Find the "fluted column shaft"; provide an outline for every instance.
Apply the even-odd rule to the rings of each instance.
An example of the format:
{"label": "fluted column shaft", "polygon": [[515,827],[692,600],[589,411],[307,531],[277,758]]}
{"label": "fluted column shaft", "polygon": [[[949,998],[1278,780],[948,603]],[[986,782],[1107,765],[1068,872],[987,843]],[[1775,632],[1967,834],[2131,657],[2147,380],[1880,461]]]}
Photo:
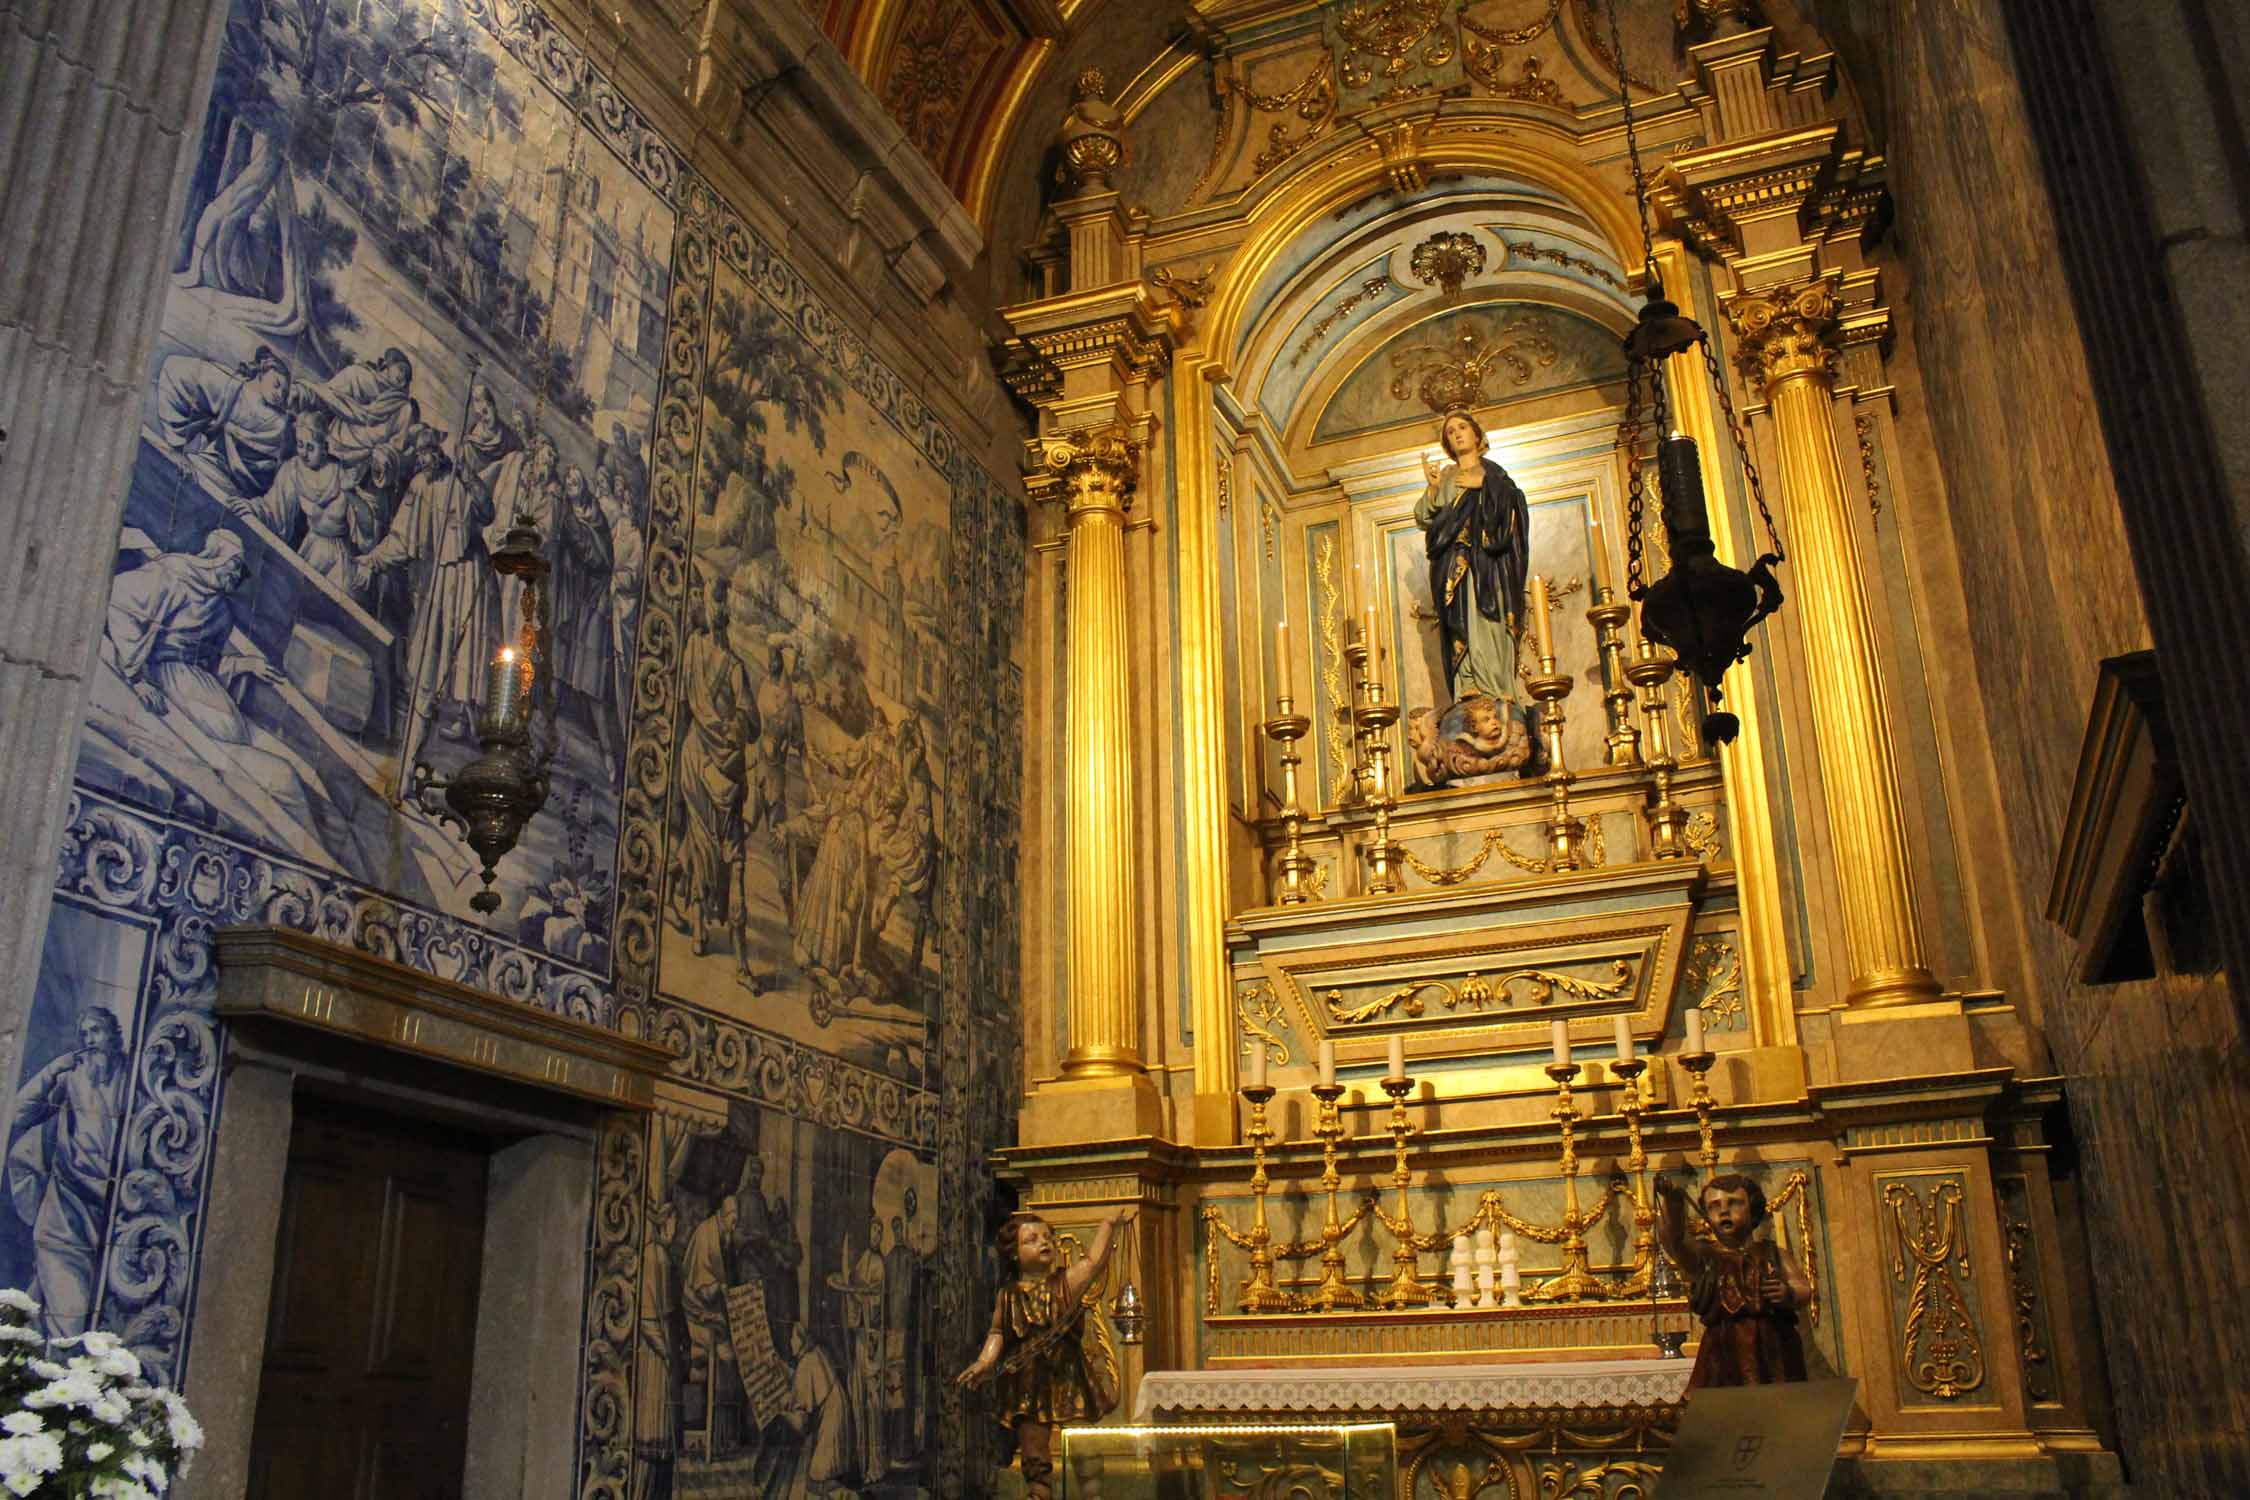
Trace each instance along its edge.
{"label": "fluted column shaft", "polygon": [[1843,918],[1849,974],[1844,998],[1851,1004],[1899,1003],[1936,997],[1940,990],[1926,963],[1877,641],[1832,413],[1836,298],[1827,280],[1814,281],[1730,297],[1727,310],[1741,339],[1739,362],[1770,404],[1787,509],[1788,547],[1796,582],[1790,597],[1806,647],[1806,667]]}
{"label": "fluted column shaft", "polygon": [[1138,995],[1134,979],[1134,946],[1138,931],[1135,895],[1133,785],[1124,512],[1133,478],[1130,447],[1113,439],[1099,439],[1073,449],[1063,473],[1068,534],[1067,662],[1069,706],[1068,910],[1068,1047],[1062,1067],[1069,1077],[1142,1073]]}
{"label": "fluted column shaft", "polygon": [[182,155],[193,140],[226,8],[225,0],[0,0],[0,248],[0,426],[8,435],[0,451],[0,765],[8,768],[8,794],[0,799],[0,1071],[12,1078],[13,1035],[40,963],[59,838],[138,429],[141,393],[165,291]]}

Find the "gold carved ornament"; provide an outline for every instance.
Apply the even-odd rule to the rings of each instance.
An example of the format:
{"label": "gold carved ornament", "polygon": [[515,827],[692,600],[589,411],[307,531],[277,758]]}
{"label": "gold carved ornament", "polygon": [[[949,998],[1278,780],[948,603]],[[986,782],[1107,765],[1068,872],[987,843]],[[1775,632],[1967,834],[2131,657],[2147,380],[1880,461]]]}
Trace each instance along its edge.
{"label": "gold carved ornament", "polygon": [[1462,37],[1464,71],[1496,97],[1567,107],[1558,85],[1544,76],[1537,57],[1525,56],[1516,79],[1506,77],[1505,64],[1509,48],[1526,45],[1547,33],[1559,16],[1563,0],[1549,0],[1543,12],[1527,24],[1511,27],[1486,25],[1470,15],[1465,0],[1458,17]]}
{"label": "gold carved ornament", "polygon": [[1443,0],[1352,0],[1336,14],[1337,33],[1345,52],[1340,72],[1345,85],[1356,88],[1370,83],[1378,71],[1367,59],[1380,59],[1382,77],[1396,80],[1418,61],[1424,67],[1438,68],[1453,59],[1455,47],[1452,35],[1442,26]]}
{"label": "gold carved ornament", "polygon": [[[1329,989],[1322,998],[1329,1015],[1339,1025],[1363,1024],[1397,1007],[1408,1019],[1419,1018],[1429,1010],[1424,992],[1436,991],[1438,1002],[1448,1011],[1481,1010],[1498,1005],[1550,1005],[1557,990],[1576,1000],[1609,1000],[1623,997],[1631,990],[1635,976],[1627,960],[1613,960],[1611,979],[1595,980],[1535,967],[1515,970],[1487,979],[1474,971],[1457,980],[1425,979],[1408,982],[1359,1004],[1347,1003],[1341,990]],[[1520,983],[1527,987],[1527,997],[1519,1002],[1508,993],[1511,987]]]}
{"label": "gold carved ornament", "polygon": [[1612,270],[1592,260],[1561,249],[1552,248],[1525,241],[1503,240],[1503,245],[1511,259],[1547,262],[1579,271],[1622,291],[1625,283]]}
{"label": "gold carved ornament", "polygon": [[2056,1400],[2051,1356],[2039,1334],[2039,1298],[2036,1269],[2031,1244],[2032,1224],[2004,1210],[2001,1215],[2012,1303],[2019,1337],[2019,1356],[2023,1366],[2027,1393],[2035,1402]]}
{"label": "gold carved ornament", "polygon": [[1270,983],[1261,981],[1239,992],[1237,996],[1238,1016],[1242,1032],[1239,1050],[1247,1055],[1256,1045],[1266,1047],[1270,1062],[1275,1066],[1287,1066],[1293,1058],[1286,1040],[1280,1033],[1285,1011],[1282,1001]]}
{"label": "gold carved ornament", "polygon": [[1893,1274],[1901,1285],[1911,1281],[1903,1327],[1902,1369],[1913,1388],[1947,1402],[1982,1387],[1986,1374],[1984,1354],[1959,1280],[1971,1276],[1968,1242],[1962,1221],[1963,1188],[1956,1179],[1939,1183],[1926,1203],[1907,1183],[1895,1181],[1885,1186],[1884,1201],[1891,1214],[1894,1235]]}
{"label": "gold carved ornament", "polygon": [[1214,292],[1216,262],[1206,265],[1202,271],[1192,276],[1182,274],[1169,267],[1160,267],[1148,273],[1148,280],[1152,285],[1174,297],[1182,306],[1192,310],[1204,308]]}
{"label": "gold carved ornament", "polygon": [[1254,175],[1262,175],[1291,157],[1322,134],[1335,117],[1337,101],[1333,60],[1323,51],[1305,77],[1289,89],[1269,94],[1257,93],[1242,82],[1232,83],[1254,111],[1265,113],[1292,112],[1304,127],[1295,133],[1285,120],[1269,127],[1267,146],[1253,162]]}
{"label": "gold carved ornament", "polygon": [[1389,390],[1395,400],[1418,398],[1433,413],[1484,404],[1484,384],[1495,365],[1506,365],[1515,386],[1529,385],[1537,368],[1552,367],[1559,353],[1551,337],[1510,324],[1486,336],[1467,326],[1445,344],[1415,346],[1392,355],[1395,374]]}
{"label": "gold carved ornament", "polygon": [[1411,255],[1410,267],[1415,277],[1425,285],[1439,287],[1449,297],[1458,294],[1465,283],[1485,270],[1488,260],[1487,250],[1475,236],[1455,231],[1438,231],[1417,244]]}
{"label": "gold carved ornament", "polygon": [[[1495,828],[1486,831],[1477,853],[1462,865],[1449,867],[1432,865],[1415,854],[1410,847],[1402,849],[1409,868],[1434,886],[1448,887],[1464,883],[1474,876],[1495,853],[1514,868],[1532,874],[1549,873],[1551,856],[1526,856],[1505,843],[1504,830]],[[1589,818],[1585,862],[1590,869],[1606,864],[1606,845],[1600,818]]]}
{"label": "gold carved ornament", "polygon": [[[1635,1407],[1617,1411],[1611,1420],[1571,1421],[1566,1436],[1575,1443],[1608,1451],[1569,1456],[1556,1450],[1565,1433],[1561,1427],[1540,1426],[1528,1431],[1482,1427],[1441,1414],[1435,1424],[1402,1426],[1397,1437],[1401,1495],[1435,1494],[1441,1500],[1474,1500],[1491,1493],[1503,1500],[1649,1500],[1661,1466],[1643,1459],[1612,1456],[1619,1452],[1648,1454],[1675,1419],[1660,1409]],[[1465,1449],[1481,1457],[1476,1466],[1457,1459],[1449,1466],[1442,1460]]]}
{"label": "gold carved ornament", "polygon": [[1506,1209],[1497,1190],[1488,1189],[1480,1195],[1476,1210],[1463,1223],[1451,1229],[1438,1229],[1426,1234],[1413,1231],[1411,1224],[1396,1220],[1371,1198],[1376,1216],[1394,1237],[1411,1241],[1413,1248],[1420,1253],[1448,1250],[1457,1241],[1481,1228],[1507,1231],[1537,1243],[1560,1246],[1607,1216],[1610,1206],[1629,1190],[1624,1176],[1616,1174],[1593,1206],[1557,1225],[1544,1225],[1525,1220]]}
{"label": "gold carved ornament", "polygon": [[1370,299],[1391,289],[1393,284],[1388,274],[1379,274],[1363,281],[1358,289],[1338,302],[1314,324],[1292,354],[1289,363],[1293,366],[1301,361],[1330,331],[1337,323]]}
{"label": "gold carved ornament", "polygon": [[1855,431],[1872,522],[1879,527],[1881,508],[1881,493],[1876,464],[1876,451],[1873,439],[1873,422],[1866,413],[1854,413]]}
{"label": "gold carved ornament", "polygon": [[[1221,1275],[1217,1243],[1221,1238],[1244,1251],[1256,1249],[1256,1237],[1230,1226],[1217,1205],[1206,1203],[1201,1214],[1211,1234],[1206,1244],[1205,1305],[1207,1315],[1221,1313]],[[1329,1241],[1323,1234],[1305,1241],[1270,1241],[1265,1250],[1275,1260],[1301,1261],[1323,1253]],[[1353,1212],[1341,1221],[1337,1236],[1338,1243],[1359,1227],[1371,1211],[1381,1212],[1371,1189]],[[1287,1293],[1287,1312],[1312,1311],[1318,1304],[1300,1296]]]}
{"label": "gold carved ornament", "polygon": [[[1319,623],[1322,681],[1332,706],[1349,704],[1343,677],[1344,659],[1334,533],[1323,534],[1315,553],[1315,572],[1322,594],[1322,609]],[[1348,707],[1331,714],[1326,730],[1332,763],[1338,768],[1328,799],[1331,804],[1341,803],[1354,779]]]}
{"label": "gold carved ornament", "polygon": [[1576,8],[1581,36],[1594,56],[1604,68],[1623,82],[1650,94],[1661,94],[1669,91],[1672,85],[1654,81],[1622,69],[1616,51],[1609,45],[1605,28],[1596,15],[1595,0],[1577,0]]}
{"label": "gold carved ornament", "polygon": [[1741,960],[1733,944],[1722,936],[1703,936],[1696,939],[1685,968],[1685,978],[1691,992],[1698,995],[1696,1004],[1710,1022],[1728,1026],[1744,1016]]}
{"label": "gold carved ornament", "polygon": [[1822,280],[1742,294],[1730,300],[1725,309],[1738,338],[1735,361],[1754,391],[1763,393],[1782,380],[1801,375],[1832,376],[1840,330],[1836,298],[1830,283]]}

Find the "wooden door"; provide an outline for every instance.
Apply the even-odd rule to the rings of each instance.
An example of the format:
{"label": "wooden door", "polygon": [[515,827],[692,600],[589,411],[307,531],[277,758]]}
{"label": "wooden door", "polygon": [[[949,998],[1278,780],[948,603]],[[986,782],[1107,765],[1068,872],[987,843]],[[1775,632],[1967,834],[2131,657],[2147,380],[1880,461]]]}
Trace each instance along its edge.
{"label": "wooden door", "polygon": [[462,1489],[488,1160],[486,1144],[418,1122],[350,1111],[300,1098],[289,1155],[248,1488],[250,1500],[458,1500]]}

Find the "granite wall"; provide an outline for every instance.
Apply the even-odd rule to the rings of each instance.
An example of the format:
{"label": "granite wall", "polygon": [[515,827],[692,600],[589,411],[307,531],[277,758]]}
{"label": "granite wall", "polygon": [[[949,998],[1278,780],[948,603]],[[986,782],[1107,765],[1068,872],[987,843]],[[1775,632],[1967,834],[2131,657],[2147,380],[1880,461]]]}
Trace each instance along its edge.
{"label": "granite wall", "polygon": [[[2174,974],[2139,983],[2087,987],[2073,979],[2074,949],[2043,914],[2100,660],[2149,645],[2150,629],[2083,336],[2001,6],[1991,0],[1913,0],[1881,9],[1847,2],[1815,9],[1874,78],[1859,80],[1885,124],[1897,221],[1887,252],[1903,262],[1902,342],[1920,368],[1925,398],[1901,413],[1902,429],[1927,431],[1938,463],[1915,473],[1899,504],[1942,517],[1963,581],[1971,635],[1950,667],[1975,693],[2006,820],[1987,857],[2003,862],[2020,917],[2004,967],[2017,970],[2065,1077],[2074,1148],[2057,1154],[2056,1171],[2086,1206],[2090,1302],[2106,1349],[2122,1447],[2136,1491],[2166,1494],[2238,1493],[2250,1479],[2250,1395],[2234,1353],[2250,1330],[2235,1288],[2250,1274],[2250,1246],[2234,1210],[2249,1190],[2250,1093],[2242,1081],[2243,1036],[2224,981]],[[2202,712],[2174,707],[2183,734],[2198,733]]]}

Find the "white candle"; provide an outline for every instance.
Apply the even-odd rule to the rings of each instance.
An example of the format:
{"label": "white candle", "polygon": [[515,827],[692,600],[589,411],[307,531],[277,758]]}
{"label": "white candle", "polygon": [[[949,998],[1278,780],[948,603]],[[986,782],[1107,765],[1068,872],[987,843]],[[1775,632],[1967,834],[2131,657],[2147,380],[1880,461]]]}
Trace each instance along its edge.
{"label": "white candle", "polygon": [[1613,587],[1604,533],[1600,519],[1589,510],[1589,545],[1591,556],[1591,566],[1597,590]]}
{"label": "white candle", "polygon": [[1571,1061],[1571,1046],[1569,1038],[1567,1022],[1559,1019],[1551,1022],[1551,1031],[1553,1060],[1556,1065],[1568,1065]]}
{"label": "white candle", "polygon": [[1536,651],[1543,664],[1555,656],[1551,635],[1550,604],[1547,580],[1544,575],[1533,574],[1530,579],[1530,606]]}
{"label": "white candle", "polygon": [[1404,1046],[1403,1037],[1394,1035],[1388,1039],[1386,1080],[1402,1080],[1406,1079]]}
{"label": "white candle", "polygon": [[1318,1062],[1320,1082],[1323,1086],[1332,1086],[1335,1082],[1336,1055],[1334,1041],[1324,1040],[1318,1043]]}
{"label": "white candle", "polygon": [[1290,633],[1286,619],[1278,620],[1275,627],[1277,696],[1283,704],[1288,704],[1293,698],[1292,664],[1290,650]]}
{"label": "white candle", "polygon": [[1699,1007],[1689,1009],[1686,1014],[1686,1041],[1685,1050],[1690,1053],[1698,1053],[1705,1050],[1704,1017]]}
{"label": "white candle", "polygon": [[1621,1015],[1615,1018],[1615,1032],[1617,1061],[1630,1062],[1635,1059],[1635,1046],[1630,1017]]}
{"label": "white candle", "polygon": [[1255,1088],[1266,1087],[1268,1062],[1266,1047],[1262,1039],[1254,1041],[1251,1063],[1251,1086]]}
{"label": "white candle", "polygon": [[1363,639],[1370,651],[1369,666],[1370,671],[1374,670],[1375,662],[1372,654],[1375,649],[1377,621],[1377,608],[1372,602],[1365,607],[1363,614]]}

